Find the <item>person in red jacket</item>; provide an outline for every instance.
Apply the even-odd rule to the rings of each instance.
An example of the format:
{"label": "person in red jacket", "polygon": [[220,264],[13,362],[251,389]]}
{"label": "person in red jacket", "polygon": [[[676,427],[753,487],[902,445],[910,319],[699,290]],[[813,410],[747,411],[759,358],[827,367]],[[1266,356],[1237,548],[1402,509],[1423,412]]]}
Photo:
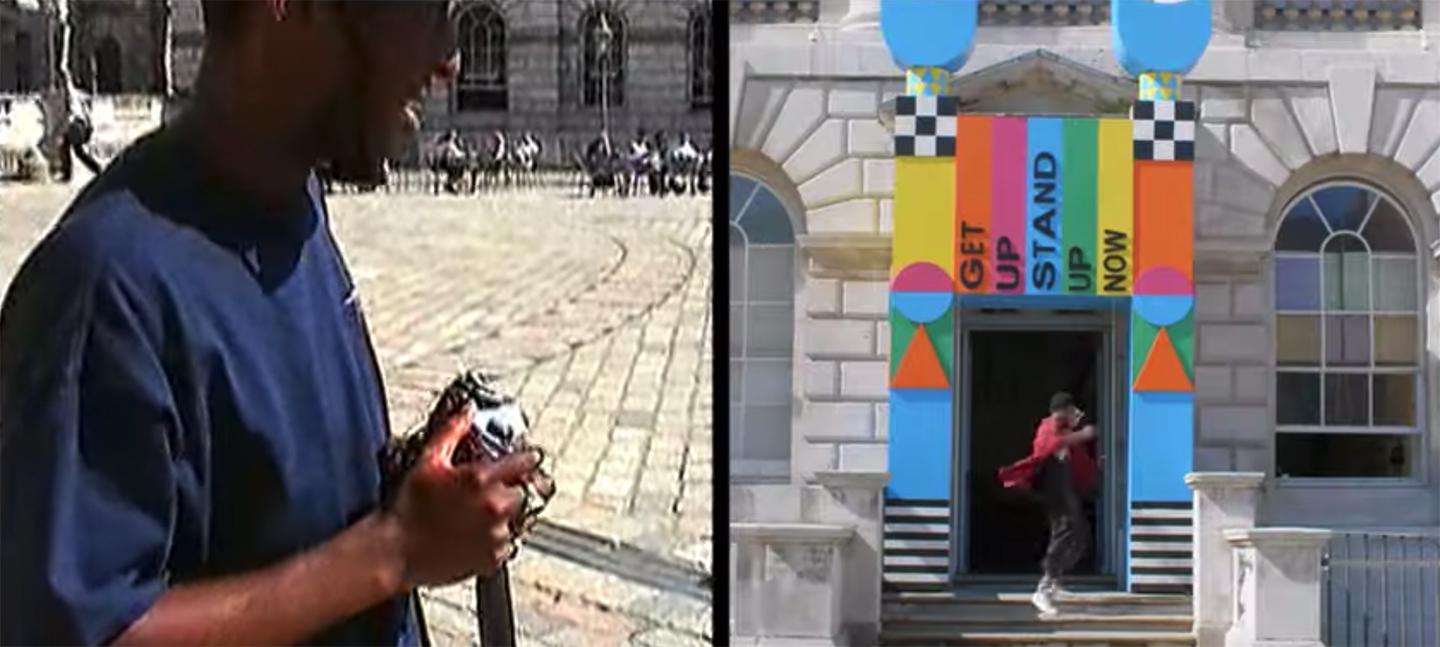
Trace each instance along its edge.
{"label": "person in red jacket", "polygon": [[1059,392],[1050,399],[1050,415],[1041,421],[1036,431],[1030,456],[1000,470],[999,475],[1004,487],[1018,487],[1038,490],[1045,505],[1050,528],[1050,541],[1041,563],[1043,574],[1032,601],[1042,614],[1055,614],[1054,597],[1059,590],[1061,577],[1077,563],[1089,546],[1090,532],[1081,501],[1081,494],[1092,490],[1098,478],[1097,468],[1086,444],[1095,438],[1095,428],[1091,425],[1080,426],[1084,416],[1069,393]]}

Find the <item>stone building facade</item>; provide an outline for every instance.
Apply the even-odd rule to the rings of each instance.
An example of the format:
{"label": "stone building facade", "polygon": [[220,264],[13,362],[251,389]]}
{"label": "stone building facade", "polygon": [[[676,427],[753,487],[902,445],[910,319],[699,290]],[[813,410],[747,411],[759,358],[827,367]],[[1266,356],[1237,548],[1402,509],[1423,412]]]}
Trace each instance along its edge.
{"label": "stone building facade", "polygon": [[[639,131],[689,132],[708,145],[712,121],[713,82],[709,1],[703,0],[555,0],[542,2],[479,0],[461,9],[460,36],[463,72],[459,83],[427,97],[425,127],[428,133],[453,128],[473,135],[497,130],[543,134],[553,150],[556,139],[567,152],[575,152],[601,132],[607,108],[611,136],[625,142]],[[600,55],[599,31],[609,24],[614,44],[609,60]],[[608,106],[601,106],[601,77],[611,98]],[[488,89],[491,99],[469,98]]]}
{"label": "stone building facade", "polygon": [[[545,142],[547,163],[563,163],[601,130],[607,108],[612,136],[625,142],[642,129],[692,133],[708,145],[712,121],[713,63],[709,1],[701,0],[462,0],[458,9],[462,66],[461,79],[452,87],[434,88],[426,95],[422,142],[452,128],[474,139],[499,129],[514,136],[531,130]],[[196,0],[174,0],[174,63],[176,92],[187,93],[198,69],[204,29]],[[599,57],[601,17],[613,33],[609,60]],[[605,82],[612,101],[601,109],[599,78],[608,71]]]}
{"label": "stone building facade", "polygon": [[[711,3],[702,0],[463,0],[459,9],[463,66],[462,78],[454,87],[434,89],[426,95],[423,141],[452,128],[474,137],[500,129],[515,136],[530,130],[544,141],[548,163],[563,163],[608,122],[613,137],[626,142],[641,129],[691,133],[708,146],[712,121],[713,87]],[[65,4],[70,13],[70,71],[77,89],[96,97],[144,96],[182,103],[193,87],[205,42],[201,0],[72,0]],[[4,0],[0,2],[0,94],[23,95],[50,87],[49,62],[54,50],[46,45],[55,0]],[[613,40],[602,58],[600,33],[607,26]],[[602,84],[610,97],[608,104],[600,101]],[[29,55],[10,54],[22,48]]]}
{"label": "stone building facade", "polygon": [[[1183,99],[1199,104],[1193,171],[1195,333],[1193,469],[1263,473],[1258,523],[1341,529],[1394,529],[1435,534],[1440,517],[1440,218],[1440,63],[1432,42],[1440,31],[1440,3],[1427,0],[1346,12],[1340,2],[1216,1],[1209,49],[1184,79]],[[878,31],[879,0],[824,0],[817,2],[740,2],[732,10],[728,113],[733,183],[744,189],[732,204],[731,254],[731,427],[732,633],[750,639],[807,638],[872,645],[879,630],[881,588],[926,579],[947,588],[986,575],[953,556],[975,548],[963,498],[927,525],[943,528],[933,557],[891,557],[898,518],[919,512],[885,509],[885,484],[908,466],[892,464],[890,279],[896,167],[891,128],[895,97],[905,93],[905,78]],[[959,96],[962,113],[1126,117],[1137,83],[1117,65],[1106,2],[1048,2],[982,1],[973,52],[942,94]],[[956,403],[985,392],[973,332],[1006,328],[1095,330],[1104,335],[1097,401],[1109,478],[1099,504],[1095,582],[1124,589],[1127,421],[1117,395],[1125,386],[1127,318],[1102,311],[1030,312],[1020,309],[960,313],[955,331]],[[1342,193],[1395,216],[1396,243],[1366,239],[1393,279],[1364,279],[1375,300],[1354,306],[1296,307],[1296,257],[1329,255],[1323,236],[1300,244],[1282,222],[1299,222],[1312,199]],[[977,434],[965,406],[956,406],[951,432],[953,482],[975,483],[994,476],[961,468]],[[1348,359],[1337,332],[1349,316],[1372,321],[1355,331],[1373,346]],[[1044,401],[1017,405],[1043,415]],[[1031,427],[1008,431],[1028,441]]]}

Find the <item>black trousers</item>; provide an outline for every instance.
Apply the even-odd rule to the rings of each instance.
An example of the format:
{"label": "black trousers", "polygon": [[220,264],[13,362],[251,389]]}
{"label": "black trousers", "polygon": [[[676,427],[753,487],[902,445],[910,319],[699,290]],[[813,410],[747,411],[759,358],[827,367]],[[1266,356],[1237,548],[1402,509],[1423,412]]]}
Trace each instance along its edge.
{"label": "black trousers", "polygon": [[1071,569],[1082,558],[1090,543],[1090,530],[1081,501],[1072,484],[1069,463],[1052,456],[1044,462],[1039,475],[1041,495],[1044,501],[1050,529],[1050,539],[1041,565],[1045,576],[1052,579],[1058,578]]}

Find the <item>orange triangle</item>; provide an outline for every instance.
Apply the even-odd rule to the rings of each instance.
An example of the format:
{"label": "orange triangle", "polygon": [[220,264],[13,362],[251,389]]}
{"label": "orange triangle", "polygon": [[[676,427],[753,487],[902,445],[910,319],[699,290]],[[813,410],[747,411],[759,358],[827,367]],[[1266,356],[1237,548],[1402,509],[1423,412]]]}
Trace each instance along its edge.
{"label": "orange triangle", "polygon": [[1193,388],[1175,348],[1168,334],[1167,329],[1162,327],[1155,339],[1149,354],[1142,367],[1134,385],[1134,391],[1168,392],[1191,392]]}
{"label": "orange triangle", "polygon": [[942,389],[949,387],[948,380],[934,347],[923,325],[918,327],[891,383],[892,388]]}

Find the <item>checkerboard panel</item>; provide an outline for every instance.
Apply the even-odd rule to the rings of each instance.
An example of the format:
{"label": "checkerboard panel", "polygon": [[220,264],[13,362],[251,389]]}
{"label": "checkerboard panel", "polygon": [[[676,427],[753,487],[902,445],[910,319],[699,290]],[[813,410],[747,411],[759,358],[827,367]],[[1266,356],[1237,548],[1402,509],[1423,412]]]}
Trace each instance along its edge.
{"label": "checkerboard panel", "polygon": [[1195,135],[1198,112],[1194,103],[1186,101],[1141,100],[1134,103],[1131,113],[1134,145],[1134,160],[1194,161]]}
{"label": "checkerboard panel", "polygon": [[953,96],[904,95],[896,97],[894,140],[895,155],[900,156],[941,157],[953,157],[955,149],[955,119],[958,112],[958,98]]}

